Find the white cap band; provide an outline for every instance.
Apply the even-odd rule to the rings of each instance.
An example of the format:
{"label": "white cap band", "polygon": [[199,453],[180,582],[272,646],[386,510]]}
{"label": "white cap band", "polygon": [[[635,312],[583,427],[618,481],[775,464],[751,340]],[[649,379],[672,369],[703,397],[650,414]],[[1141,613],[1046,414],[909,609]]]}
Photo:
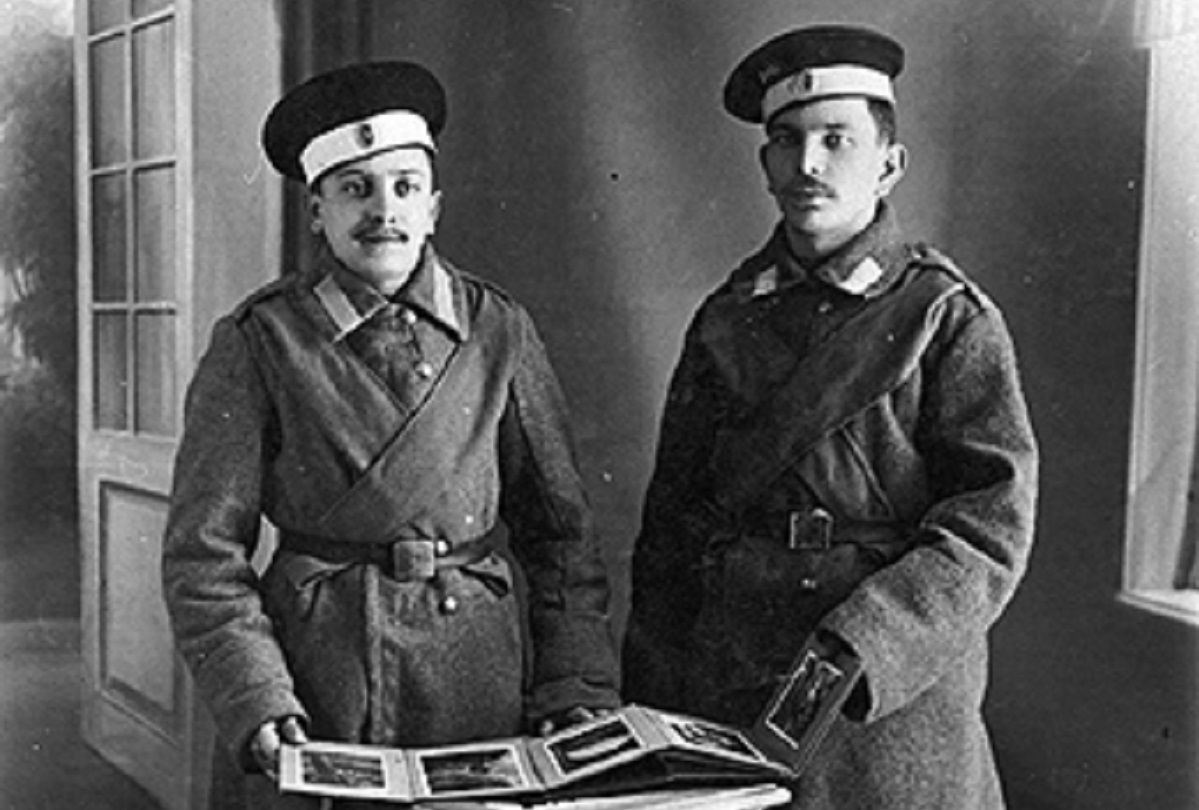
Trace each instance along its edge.
{"label": "white cap band", "polygon": [[890,77],[884,72],[858,65],[845,64],[808,68],[779,81],[767,88],[762,101],[762,121],[768,121],[779,110],[792,104],[830,96],[859,95],[894,102],[894,93]]}
{"label": "white cap band", "polygon": [[405,110],[396,110],[378,114],[369,118],[339,126],[312,139],[302,151],[299,160],[304,172],[306,182],[310,184],[323,173],[334,166],[356,160],[394,148],[409,146],[420,146],[436,152],[436,147],[425,119],[416,113]]}

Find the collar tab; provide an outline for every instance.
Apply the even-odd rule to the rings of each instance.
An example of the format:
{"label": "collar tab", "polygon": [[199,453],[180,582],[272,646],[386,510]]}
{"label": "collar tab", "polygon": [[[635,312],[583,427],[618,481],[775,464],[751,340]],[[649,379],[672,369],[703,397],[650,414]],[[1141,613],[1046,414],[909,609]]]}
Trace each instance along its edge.
{"label": "collar tab", "polygon": [[[340,266],[326,272],[313,288],[314,294],[335,327],[334,342],[342,340],[380,310],[391,302],[373,287]],[[438,323],[459,340],[465,339],[465,333],[457,312],[453,280],[449,272],[429,248],[424,259],[409,282],[394,296],[394,303],[402,303],[422,312]]]}

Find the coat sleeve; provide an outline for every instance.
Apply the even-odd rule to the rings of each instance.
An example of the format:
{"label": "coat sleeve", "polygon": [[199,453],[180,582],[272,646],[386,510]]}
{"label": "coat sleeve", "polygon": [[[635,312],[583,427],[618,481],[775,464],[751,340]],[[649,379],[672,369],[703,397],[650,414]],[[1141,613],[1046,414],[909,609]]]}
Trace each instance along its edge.
{"label": "coat sleeve", "polygon": [[172,496],[162,555],[163,590],[177,645],[215,719],[220,737],[244,766],[248,764],[245,744],[263,722],[286,715],[306,716],[293,693],[292,681],[260,598],[259,580],[250,563],[259,535],[264,464],[271,413],[268,398],[239,328],[228,318],[215,327],[211,344],[199,365],[188,392],[183,435],[175,465]]}
{"label": "coat sleeve", "polygon": [[635,543],[631,568],[631,607],[621,654],[625,699],[662,707],[674,707],[682,695],[680,678],[684,661],[683,646],[703,600],[703,559],[709,540],[727,522],[718,515],[710,494],[708,467],[715,433],[730,400],[710,357],[698,339],[704,312],[702,308],[687,331],[681,356],[670,381],[662,417],[653,474],[646,492],[640,532]]}
{"label": "coat sleeve", "polygon": [[866,688],[856,695],[851,716],[872,721],[907,704],[941,678],[969,652],[985,643],[985,636],[1011,598],[1025,570],[1033,539],[1039,456],[1018,376],[1014,347],[998,309],[983,297],[965,296],[956,302],[957,311],[923,369],[922,407],[915,442],[928,467],[932,501],[918,525],[913,550],[866,580],[822,621],[822,628],[845,640],[863,660]]}
{"label": "coat sleeve", "polygon": [[618,669],[609,615],[609,583],[594,531],[592,513],[575,463],[564,398],[541,341],[529,316],[519,311],[520,354],[500,432],[501,514],[511,533],[513,552],[522,566],[528,585],[529,622],[533,647],[532,686],[528,714],[533,721],[572,707],[612,708],[618,705]]}

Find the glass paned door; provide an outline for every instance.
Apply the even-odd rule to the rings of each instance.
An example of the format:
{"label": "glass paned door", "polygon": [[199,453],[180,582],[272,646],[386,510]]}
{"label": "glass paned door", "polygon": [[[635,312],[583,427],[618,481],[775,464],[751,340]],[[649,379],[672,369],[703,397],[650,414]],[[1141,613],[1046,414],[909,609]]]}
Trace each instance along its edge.
{"label": "glass paned door", "polygon": [[79,277],[82,302],[80,405],[80,479],[84,677],[83,736],[93,747],[159,798],[166,809],[187,810],[196,805],[192,765],[193,713],[189,687],[173,648],[158,576],[162,534],[167,518],[171,467],[179,428],[182,321],[181,303],[186,291],[181,209],[188,191],[180,171],[179,66],[184,52],[180,23],[183,4],[126,0],[79,0],[77,7],[77,68],[80,105],[80,207],[83,236]]}
{"label": "glass paned door", "polygon": [[[284,19],[309,4],[250,0],[75,0],[76,108],[80,250],[78,311],[80,323],[79,437],[84,677],[83,734],[92,746],[155,795],[166,810],[196,810],[206,806],[213,730],[172,645],[159,577],[162,536],[167,521],[174,459],[180,436],[183,391],[215,322],[254,289],[280,275],[283,184],[267,167],[259,145],[260,122],[283,85]],[[327,6],[357,8],[359,0]]]}

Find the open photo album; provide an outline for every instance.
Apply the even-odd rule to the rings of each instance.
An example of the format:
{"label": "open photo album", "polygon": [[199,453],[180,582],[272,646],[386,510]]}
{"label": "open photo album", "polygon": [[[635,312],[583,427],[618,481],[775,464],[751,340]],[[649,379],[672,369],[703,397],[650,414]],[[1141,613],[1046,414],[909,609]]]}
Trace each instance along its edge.
{"label": "open photo album", "polygon": [[282,747],[280,787],[285,792],[399,802],[508,797],[513,799],[608,795],[667,787],[725,786],[788,782],[799,777],[859,675],[859,664],[853,656],[829,660],[806,648],[755,724],[745,730],[691,716],[630,704],[612,713],[544,737],[515,737],[434,747],[405,748],[326,742]]}

